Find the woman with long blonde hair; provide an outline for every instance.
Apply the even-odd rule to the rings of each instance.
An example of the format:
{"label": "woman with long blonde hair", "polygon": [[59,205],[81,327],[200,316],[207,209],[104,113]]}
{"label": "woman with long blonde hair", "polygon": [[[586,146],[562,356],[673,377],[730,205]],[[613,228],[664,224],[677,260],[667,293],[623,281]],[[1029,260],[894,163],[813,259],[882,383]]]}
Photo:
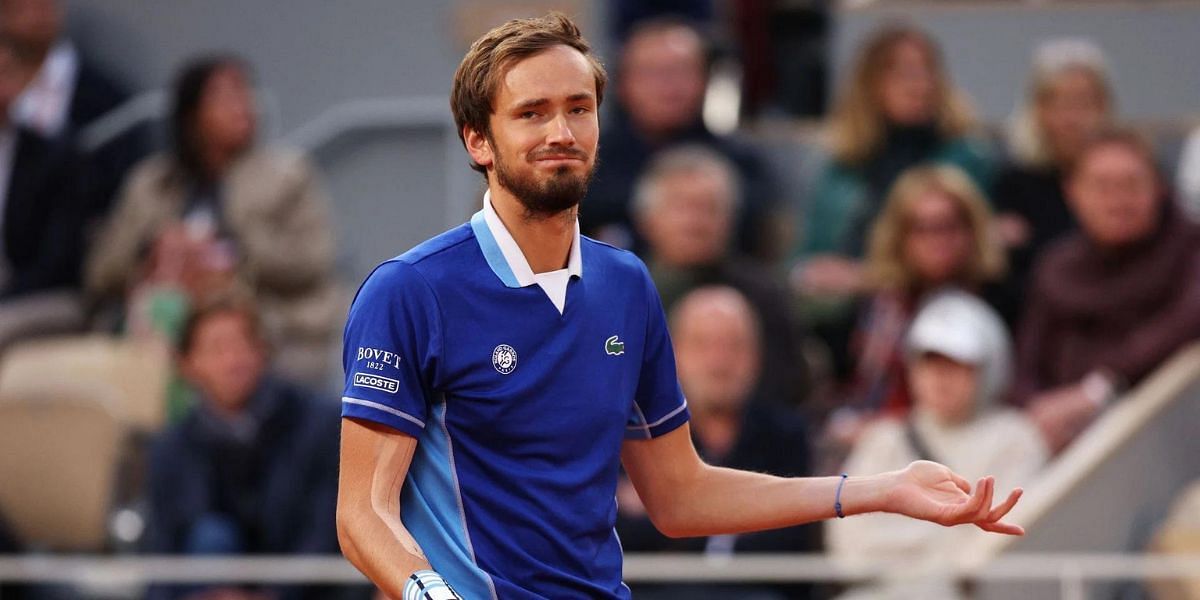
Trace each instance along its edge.
{"label": "woman with long blonde hair", "polygon": [[866,41],[829,119],[827,147],[831,160],[820,177],[803,213],[802,238],[794,254],[803,259],[795,278],[802,294],[818,297],[843,296],[860,291],[862,281],[858,263],[864,252],[867,234],[894,181],[904,170],[926,163],[952,164],[964,170],[978,187],[988,189],[990,163],[986,146],[969,136],[975,122],[963,94],[953,86],[945,70],[938,45],[929,35],[911,26],[893,25],[880,29]]}

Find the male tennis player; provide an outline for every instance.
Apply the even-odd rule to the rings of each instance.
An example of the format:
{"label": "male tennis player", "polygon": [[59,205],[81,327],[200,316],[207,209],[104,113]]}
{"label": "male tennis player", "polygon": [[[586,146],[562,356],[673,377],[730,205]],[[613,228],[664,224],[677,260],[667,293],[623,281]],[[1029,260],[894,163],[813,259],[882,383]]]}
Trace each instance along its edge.
{"label": "male tennis player", "polygon": [[993,480],[985,477],[975,487],[939,464],[918,461],[902,471],[870,476],[789,479],[708,466],[699,459],[690,441],[686,403],[677,383],[674,360],[660,301],[643,264],[631,254],[579,236],[576,214],[594,166],[599,133],[597,115],[607,77],[574,24],[562,15],[511,21],[476,40],[457,70],[450,101],[456,124],[475,168],[485,174],[488,186],[481,210],[465,223],[379,266],[360,288],[346,327],[340,487],[336,522],[345,556],[389,596],[396,599],[629,598],[621,579],[623,553],[613,528],[618,467],[623,464],[655,525],[670,536],[704,536],[775,528],[857,513],[888,511],[948,525],[972,523],[987,531],[1020,535],[1021,528],[999,521],[1017,501],[1019,490],[992,509]]}

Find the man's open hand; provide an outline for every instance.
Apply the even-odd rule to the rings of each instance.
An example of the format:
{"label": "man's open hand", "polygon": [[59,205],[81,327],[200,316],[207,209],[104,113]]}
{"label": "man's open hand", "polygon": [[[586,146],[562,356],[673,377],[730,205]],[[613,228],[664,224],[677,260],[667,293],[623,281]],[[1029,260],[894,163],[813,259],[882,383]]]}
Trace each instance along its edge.
{"label": "man's open hand", "polygon": [[1012,535],[1024,535],[1023,527],[1000,521],[1013,508],[1022,493],[1020,488],[1014,489],[1002,504],[992,507],[995,479],[989,476],[979,480],[973,490],[968,481],[944,466],[930,461],[915,461],[904,469],[893,473],[894,481],[886,497],[884,510],[948,526],[964,524],[973,524],[986,531]]}

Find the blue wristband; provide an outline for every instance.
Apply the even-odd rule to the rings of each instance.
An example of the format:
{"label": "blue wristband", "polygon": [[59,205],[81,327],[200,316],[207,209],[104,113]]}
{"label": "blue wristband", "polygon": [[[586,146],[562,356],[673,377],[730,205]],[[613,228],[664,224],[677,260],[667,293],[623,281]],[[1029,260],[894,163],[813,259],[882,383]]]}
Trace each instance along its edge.
{"label": "blue wristband", "polygon": [[836,492],[834,505],[836,516],[840,519],[845,517],[840,499],[841,493],[844,485],[848,477],[848,474],[842,473]]}

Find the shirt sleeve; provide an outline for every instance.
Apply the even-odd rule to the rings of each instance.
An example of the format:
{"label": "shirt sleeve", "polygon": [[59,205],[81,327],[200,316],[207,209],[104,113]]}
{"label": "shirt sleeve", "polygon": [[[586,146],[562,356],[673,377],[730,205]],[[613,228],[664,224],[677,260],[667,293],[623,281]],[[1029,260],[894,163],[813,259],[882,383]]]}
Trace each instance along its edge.
{"label": "shirt sleeve", "polygon": [[648,273],[643,269],[643,277],[646,294],[647,319],[641,370],[633,404],[626,429],[626,439],[651,439],[669,433],[687,422],[690,416],[684,396],[678,381],[673,351],[661,300]]}
{"label": "shirt sleeve", "polygon": [[378,267],[362,285],[351,307],[344,334],[343,360],[345,380],[342,402],[342,416],[372,421],[416,437],[423,431],[433,393],[433,383],[442,348],[441,316],[433,291],[423,277],[409,264],[392,260]]}

